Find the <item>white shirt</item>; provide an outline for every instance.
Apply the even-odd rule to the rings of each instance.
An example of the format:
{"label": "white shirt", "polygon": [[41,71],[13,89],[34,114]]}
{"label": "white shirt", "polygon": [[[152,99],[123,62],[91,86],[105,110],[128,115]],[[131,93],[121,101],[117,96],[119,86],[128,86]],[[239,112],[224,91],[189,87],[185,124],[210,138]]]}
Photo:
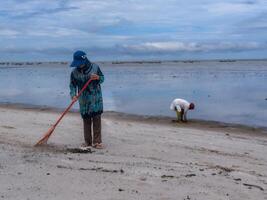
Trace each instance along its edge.
{"label": "white shirt", "polygon": [[189,109],[190,103],[187,101],[183,99],[174,99],[171,104],[170,107],[171,110],[175,110],[175,106],[178,112],[181,112],[181,109],[184,109],[184,112],[187,112]]}

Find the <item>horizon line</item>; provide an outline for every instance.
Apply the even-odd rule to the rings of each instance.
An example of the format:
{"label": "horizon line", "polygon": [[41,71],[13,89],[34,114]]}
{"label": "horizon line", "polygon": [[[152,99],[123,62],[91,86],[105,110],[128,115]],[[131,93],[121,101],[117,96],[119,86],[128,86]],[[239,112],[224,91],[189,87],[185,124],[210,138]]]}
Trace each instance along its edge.
{"label": "horizon line", "polygon": [[[267,61],[267,58],[246,58],[248,59],[240,58],[235,59],[229,58],[218,59],[220,58],[216,59],[164,59],[160,60],[148,59],[141,60],[143,59],[137,60],[105,60],[107,61],[101,60],[95,60],[92,62],[98,62],[105,63],[109,62],[116,63],[135,63],[142,62],[146,63],[153,62],[153,63],[160,62],[194,62],[213,61],[224,61],[228,62],[239,61]],[[0,61],[0,64],[5,64],[10,63],[8,64],[14,63],[12,64],[19,63],[68,63],[72,61],[60,60],[49,60],[43,61],[39,60],[29,61],[24,60],[26,61]]]}

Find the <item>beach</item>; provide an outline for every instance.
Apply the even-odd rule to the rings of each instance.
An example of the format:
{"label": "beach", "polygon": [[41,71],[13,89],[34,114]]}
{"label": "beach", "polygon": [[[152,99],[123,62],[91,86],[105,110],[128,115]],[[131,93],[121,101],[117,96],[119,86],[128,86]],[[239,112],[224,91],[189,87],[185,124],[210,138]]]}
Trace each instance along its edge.
{"label": "beach", "polygon": [[61,0],[57,1],[12,0],[1,2],[0,19],[0,200],[267,200],[267,17],[267,0],[181,1],[170,0],[162,1],[125,1]]}
{"label": "beach", "polygon": [[267,136],[266,129],[253,128],[228,124],[210,122],[190,121],[186,124],[172,122],[172,117],[158,117],[131,115],[114,112],[104,112],[102,120],[102,132],[105,148],[101,150],[92,149],[91,153],[77,153],[69,150],[78,147],[83,143],[82,121],[79,114],[75,112],[68,113],[56,129],[46,145],[41,147],[33,146],[56,120],[60,114],[60,110],[45,108],[32,108],[14,105],[1,105],[0,112],[0,199],[92,199],[96,200],[113,199],[152,199],[165,200],[169,199],[214,200],[224,199],[239,200],[249,199],[253,200],[267,199]]}

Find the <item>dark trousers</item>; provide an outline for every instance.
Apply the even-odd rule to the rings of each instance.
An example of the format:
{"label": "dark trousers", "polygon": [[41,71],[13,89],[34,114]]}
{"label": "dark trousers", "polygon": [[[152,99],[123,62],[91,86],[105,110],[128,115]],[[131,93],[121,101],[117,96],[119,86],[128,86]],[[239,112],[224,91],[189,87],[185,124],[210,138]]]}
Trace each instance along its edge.
{"label": "dark trousers", "polygon": [[[101,115],[96,115],[96,116],[89,118],[83,119],[84,129],[84,138],[87,145],[90,145],[98,143],[102,143],[101,134]],[[93,126],[93,138],[92,135],[92,124]]]}

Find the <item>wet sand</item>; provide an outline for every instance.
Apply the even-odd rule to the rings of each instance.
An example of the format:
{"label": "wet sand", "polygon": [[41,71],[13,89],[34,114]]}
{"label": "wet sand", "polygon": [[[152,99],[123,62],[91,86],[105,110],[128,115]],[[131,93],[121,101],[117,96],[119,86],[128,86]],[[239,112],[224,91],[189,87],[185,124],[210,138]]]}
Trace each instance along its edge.
{"label": "wet sand", "polygon": [[27,108],[16,105],[1,105],[0,113],[0,199],[154,199],[190,199],[194,200],[245,199],[267,199],[267,131],[263,129],[234,125],[200,121],[192,121],[186,124],[172,122],[172,118],[150,117],[130,115],[112,112],[104,113],[102,121],[105,149],[101,150],[92,149],[90,153],[76,153],[69,150],[80,146],[83,141],[82,121],[79,114],[74,112],[68,113],[49,140],[48,145],[39,148],[33,146],[55,121],[59,115],[59,111],[46,108]]}

